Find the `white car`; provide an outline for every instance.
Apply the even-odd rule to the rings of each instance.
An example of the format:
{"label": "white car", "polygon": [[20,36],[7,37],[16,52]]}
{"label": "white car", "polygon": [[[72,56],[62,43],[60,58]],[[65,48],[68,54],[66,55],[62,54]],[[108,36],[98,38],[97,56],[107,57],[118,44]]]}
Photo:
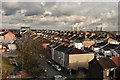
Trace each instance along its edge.
{"label": "white car", "polygon": [[62,76],[60,75],[55,75],[54,78],[54,80],[62,80]]}
{"label": "white car", "polygon": [[60,75],[55,75],[54,78],[54,80],[63,80],[67,79],[67,77]]}
{"label": "white car", "polygon": [[59,71],[63,70],[57,65],[54,66],[55,68],[56,69]]}
{"label": "white car", "polygon": [[40,59],[41,58],[42,58],[46,57],[42,54],[39,54]]}

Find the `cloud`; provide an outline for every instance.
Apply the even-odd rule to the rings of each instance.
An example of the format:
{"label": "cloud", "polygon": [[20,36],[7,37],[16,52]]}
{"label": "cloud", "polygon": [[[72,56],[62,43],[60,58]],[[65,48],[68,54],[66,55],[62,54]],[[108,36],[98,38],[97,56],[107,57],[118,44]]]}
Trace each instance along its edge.
{"label": "cloud", "polygon": [[36,15],[40,15],[44,13],[44,8],[41,3],[33,2],[7,2],[9,3],[3,2],[2,7],[5,12],[6,15],[10,15],[15,14],[18,10],[22,10],[22,9],[26,10],[26,11],[25,15],[28,16]]}
{"label": "cloud", "polygon": [[19,3],[13,2],[9,4],[8,2],[4,2],[3,4],[2,2],[2,9],[4,10],[6,15],[11,15],[17,13],[15,12],[21,8],[19,7],[18,4]]}
{"label": "cloud", "polygon": [[[88,27],[95,29],[96,26],[100,24],[98,23],[107,23],[108,26],[113,26],[117,23],[116,18],[117,15],[113,16],[111,17],[113,18],[108,18],[107,15],[110,11],[115,11],[113,12],[117,13],[117,5],[116,3],[108,2],[79,2],[81,3],[75,2],[59,2],[61,3],[55,2],[22,2],[17,2],[15,3],[11,2],[7,3],[3,2],[3,9],[5,12],[5,14],[11,16],[13,20],[11,21],[15,22],[13,23],[18,22],[16,23],[21,22],[24,24],[29,24],[33,26],[35,26],[37,25],[38,27],[43,26],[62,26],[66,27],[67,26],[71,26],[77,24],[75,23],[79,23],[83,22],[85,24],[82,26],[86,26],[91,25]],[[93,20],[99,19],[99,18],[103,20],[104,21],[99,21],[94,24],[90,22]],[[20,14],[24,14],[25,16],[18,19],[18,16],[20,16]],[[112,13],[111,15],[113,15]],[[109,27],[108,29],[110,29]],[[35,15],[37,16],[34,16]],[[25,20],[22,20],[23,19]],[[111,24],[112,23],[114,24]]]}

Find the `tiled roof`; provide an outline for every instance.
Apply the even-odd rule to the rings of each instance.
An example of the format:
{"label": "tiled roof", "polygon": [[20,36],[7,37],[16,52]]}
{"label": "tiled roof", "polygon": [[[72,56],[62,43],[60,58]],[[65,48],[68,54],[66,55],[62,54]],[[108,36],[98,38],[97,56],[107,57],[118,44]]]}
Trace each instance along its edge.
{"label": "tiled roof", "polygon": [[73,40],[75,39],[78,38],[78,36],[74,36],[69,39]]}
{"label": "tiled roof", "polygon": [[97,47],[103,46],[108,43],[104,42],[100,42],[102,43],[97,43],[92,46]]}
{"label": "tiled roof", "polygon": [[75,42],[83,42],[85,39],[85,37],[77,37],[75,40]]}
{"label": "tiled roof", "polygon": [[83,50],[75,48],[70,49],[67,53],[70,54],[83,54],[87,53]]}
{"label": "tiled roof", "polygon": [[100,64],[103,69],[106,69],[118,67],[117,66],[110,58],[104,57],[100,57],[102,58],[97,58],[98,63]]}
{"label": "tiled roof", "polygon": [[95,42],[93,41],[84,41],[84,47],[89,47],[93,45],[94,45]]}
{"label": "tiled roof", "polygon": [[113,56],[112,59],[115,64],[120,67],[120,56]]}
{"label": "tiled roof", "polygon": [[116,49],[114,48],[118,47],[118,45],[112,44],[108,44],[102,48],[105,50]]}
{"label": "tiled roof", "polygon": [[98,39],[103,39],[107,38],[107,36],[101,35],[100,35],[95,39],[100,40]]}
{"label": "tiled roof", "polygon": [[63,52],[67,52],[69,49],[73,48],[73,46],[69,47],[65,45],[62,45],[57,48],[55,50]]}
{"label": "tiled roof", "polygon": [[97,38],[99,36],[96,35],[95,36],[91,36],[88,38],[92,40]]}
{"label": "tiled roof", "polygon": [[54,48],[60,45],[62,43],[52,43],[51,42],[50,47]]}

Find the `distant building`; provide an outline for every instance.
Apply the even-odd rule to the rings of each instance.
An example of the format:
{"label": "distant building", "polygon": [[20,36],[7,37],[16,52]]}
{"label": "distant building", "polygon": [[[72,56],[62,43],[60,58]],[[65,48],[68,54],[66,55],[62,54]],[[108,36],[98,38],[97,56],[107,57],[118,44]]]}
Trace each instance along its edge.
{"label": "distant building", "polygon": [[8,33],[4,35],[4,39],[3,43],[13,43],[16,39],[15,34],[11,33],[13,32],[8,32]]}
{"label": "distant building", "polygon": [[104,55],[101,50],[101,47],[105,46],[107,43],[108,42],[102,42],[100,43],[95,43],[95,44],[91,46],[91,50],[94,52],[95,52],[96,56],[104,56]]}
{"label": "distant building", "polygon": [[84,49],[84,44],[83,43],[85,39],[84,37],[80,37],[76,38],[74,42],[74,46],[79,49]]}
{"label": "distant building", "polygon": [[10,50],[16,50],[17,46],[16,48],[16,44],[8,44],[9,51]]}
{"label": "distant building", "polygon": [[120,45],[112,44],[108,44],[104,46],[101,48],[101,50],[105,57],[109,57],[113,56],[113,55],[111,50],[116,48]]}
{"label": "distant building", "polygon": [[0,41],[1,43],[4,39],[4,36],[5,32],[1,31],[0,32]]}
{"label": "distant building", "polygon": [[21,31],[26,30],[30,30],[30,27],[21,27],[20,29]]}
{"label": "distant building", "polygon": [[94,42],[96,41],[90,40],[85,40],[83,43],[85,48],[89,48],[96,43]]}
{"label": "distant building", "polygon": [[120,42],[114,39],[110,38],[108,40],[109,45],[110,44],[120,44]]}

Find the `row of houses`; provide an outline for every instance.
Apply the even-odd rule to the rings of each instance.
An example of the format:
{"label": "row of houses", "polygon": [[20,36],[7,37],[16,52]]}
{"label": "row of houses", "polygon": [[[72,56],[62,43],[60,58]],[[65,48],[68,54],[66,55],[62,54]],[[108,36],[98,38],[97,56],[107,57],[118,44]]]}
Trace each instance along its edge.
{"label": "row of houses", "polygon": [[78,49],[73,46],[63,44],[57,43],[54,43],[50,44],[51,51],[51,55],[52,57],[51,58],[62,66],[66,68],[70,68],[77,69],[79,67],[83,67],[88,68],[88,62],[92,60],[94,57],[94,53],[93,52],[89,52],[79,49]]}
{"label": "row of houses", "polygon": [[[51,44],[50,45],[51,53],[51,57],[52,59],[63,67],[68,68],[66,69],[71,69],[78,70],[76,69],[83,67],[81,68],[85,68],[88,69],[89,73],[89,77],[92,78],[101,78],[101,79],[105,78],[105,79],[109,77],[110,76],[109,74],[113,72],[112,77],[118,77],[118,76],[120,73],[118,73],[118,69],[120,66],[120,57],[118,56],[114,56],[111,58],[103,56],[99,57],[99,56],[96,57],[94,53],[95,52],[90,51],[92,52],[84,50],[83,50],[76,48],[73,46],[63,44],[59,43],[53,43]],[[117,69],[117,73],[116,75],[116,71]]]}
{"label": "row of houses", "polygon": [[[52,31],[41,30],[37,31],[29,31],[31,32],[31,36],[34,36],[35,34],[35,38],[32,39],[39,39],[38,37],[42,36],[44,40],[45,39],[49,39],[51,42],[52,43],[48,43],[50,51],[50,58],[52,59],[63,67],[72,69],[76,69],[76,71],[79,67],[83,67],[87,69],[88,69],[89,73],[91,78],[108,78],[109,74],[113,73],[112,74],[112,76],[116,77],[116,73],[118,76],[120,73],[118,72],[120,67],[120,35],[110,34],[112,33],[106,32],[81,32],[83,31],[78,32],[60,31]],[[25,35],[26,31],[20,31],[19,34],[16,35],[16,37],[21,37],[21,35],[25,37],[23,38],[28,37]],[[11,36],[9,40],[15,40],[15,37]],[[3,43],[5,39],[5,34],[4,36],[4,40],[1,40],[2,42]],[[13,42],[12,44],[14,44]]]}
{"label": "row of houses", "polygon": [[91,32],[81,32],[77,33],[71,32],[64,32],[56,31],[51,32],[47,31],[41,31],[40,30],[39,35],[43,36],[43,38],[46,38],[51,40],[50,48],[51,52],[51,58],[55,61],[62,66],[66,68],[77,69],[80,67],[84,67],[84,68],[88,69],[89,73],[89,77],[92,78],[107,79],[110,75],[111,74],[114,78],[119,76],[117,75],[120,75],[120,55],[120,35],[117,35],[111,34],[108,32],[101,32],[97,33]]}
{"label": "row of houses", "polygon": [[[114,35],[110,35],[110,33],[102,32],[97,33],[91,32],[92,33],[88,32],[83,32],[85,33],[81,32],[77,33],[67,32],[68,33],[64,32],[60,32],[58,31],[54,33],[52,31],[51,33],[46,31],[47,32],[43,31],[42,33],[42,31],[38,34],[42,36],[43,36],[43,37],[51,40],[51,42],[59,42],[67,44],[72,45],[77,48],[80,49],[84,50],[84,48],[87,48],[93,51],[94,51],[95,55],[98,56],[106,56],[110,57],[115,56],[119,56],[119,49],[120,39],[120,35],[116,35],[116,38]],[[62,37],[59,36],[63,35],[62,36]]]}

